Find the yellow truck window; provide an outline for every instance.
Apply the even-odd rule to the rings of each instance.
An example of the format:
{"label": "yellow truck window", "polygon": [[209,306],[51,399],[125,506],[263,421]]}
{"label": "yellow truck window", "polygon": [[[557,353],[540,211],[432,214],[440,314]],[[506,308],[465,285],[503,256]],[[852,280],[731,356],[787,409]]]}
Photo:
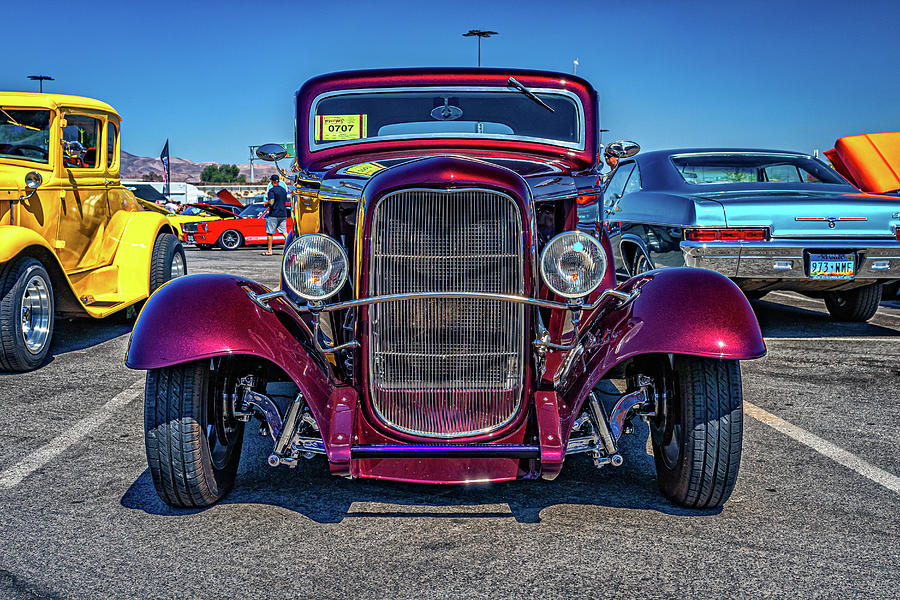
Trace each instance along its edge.
{"label": "yellow truck window", "polygon": [[109,121],[107,127],[107,168],[111,167],[114,161],[117,137],[117,126],[111,121]]}
{"label": "yellow truck window", "polygon": [[86,150],[84,156],[78,159],[68,157],[64,159],[65,166],[69,168],[83,168],[92,169],[98,167],[98,148],[102,133],[102,120],[82,115],[70,115],[66,115],[66,125],[63,129],[62,140],[69,142],[79,142]]}
{"label": "yellow truck window", "polygon": [[49,110],[17,109],[0,107],[0,158],[9,158],[44,163],[48,163],[51,114]]}

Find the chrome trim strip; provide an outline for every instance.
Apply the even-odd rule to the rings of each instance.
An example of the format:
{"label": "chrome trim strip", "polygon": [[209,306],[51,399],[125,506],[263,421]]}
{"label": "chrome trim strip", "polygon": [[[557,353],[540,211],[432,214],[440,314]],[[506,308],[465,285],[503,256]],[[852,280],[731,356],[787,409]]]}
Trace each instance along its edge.
{"label": "chrome trim strip", "polygon": [[510,302],[553,309],[579,310],[590,311],[596,309],[611,297],[620,301],[620,308],[628,304],[636,298],[640,292],[640,288],[636,288],[629,293],[613,289],[604,290],[595,302],[588,304],[581,304],[576,301],[566,303],[522,296],[471,292],[454,292],[399,294],[371,297],[331,304],[317,304],[297,305],[283,290],[279,290],[259,295],[247,290],[248,297],[263,309],[270,311],[269,301],[282,300],[298,313],[328,312],[366,305],[399,301],[405,301],[423,298],[475,298]]}

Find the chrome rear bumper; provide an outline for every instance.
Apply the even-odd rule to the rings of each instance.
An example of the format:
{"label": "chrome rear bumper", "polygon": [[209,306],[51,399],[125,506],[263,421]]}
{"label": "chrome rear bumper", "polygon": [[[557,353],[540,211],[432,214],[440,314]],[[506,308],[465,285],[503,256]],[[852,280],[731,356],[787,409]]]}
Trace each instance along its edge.
{"label": "chrome rear bumper", "polygon": [[[809,253],[832,253],[843,252],[856,254],[857,260],[854,280],[900,279],[900,242],[892,240],[850,239],[826,240],[776,239],[763,242],[696,242],[684,241],[680,243],[686,266],[707,268],[734,279],[809,280]],[[837,279],[834,283],[848,283]]]}

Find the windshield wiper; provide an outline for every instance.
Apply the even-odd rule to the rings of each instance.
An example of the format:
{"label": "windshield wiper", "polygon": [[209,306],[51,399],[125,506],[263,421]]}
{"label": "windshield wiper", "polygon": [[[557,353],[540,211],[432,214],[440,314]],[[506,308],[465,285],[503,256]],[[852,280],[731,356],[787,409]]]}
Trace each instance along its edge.
{"label": "windshield wiper", "polygon": [[536,102],[551,112],[555,112],[555,109],[550,106],[540,99],[534,93],[529,90],[522,84],[513,77],[509,77],[508,81],[508,85],[516,88],[526,95],[528,97]]}
{"label": "windshield wiper", "polygon": [[41,129],[32,126],[24,125],[19,123],[4,110],[0,107],[0,111],[6,116],[8,120],[12,125],[21,127],[27,130],[29,129],[35,131],[41,131]]}

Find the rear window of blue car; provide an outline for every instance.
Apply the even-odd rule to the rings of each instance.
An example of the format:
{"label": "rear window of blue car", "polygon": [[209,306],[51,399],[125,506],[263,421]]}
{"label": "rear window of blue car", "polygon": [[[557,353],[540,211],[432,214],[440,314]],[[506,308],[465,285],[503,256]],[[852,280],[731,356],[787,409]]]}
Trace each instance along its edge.
{"label": "rear window of blue car", "polygon": [[672,155],[672,161],[685,182],[698,185],[709,184],[759,183],[822,183],[845,184],[839,175],[821,163],[811,158],[800,155],[760,153],[710,153],[700,154]]}

